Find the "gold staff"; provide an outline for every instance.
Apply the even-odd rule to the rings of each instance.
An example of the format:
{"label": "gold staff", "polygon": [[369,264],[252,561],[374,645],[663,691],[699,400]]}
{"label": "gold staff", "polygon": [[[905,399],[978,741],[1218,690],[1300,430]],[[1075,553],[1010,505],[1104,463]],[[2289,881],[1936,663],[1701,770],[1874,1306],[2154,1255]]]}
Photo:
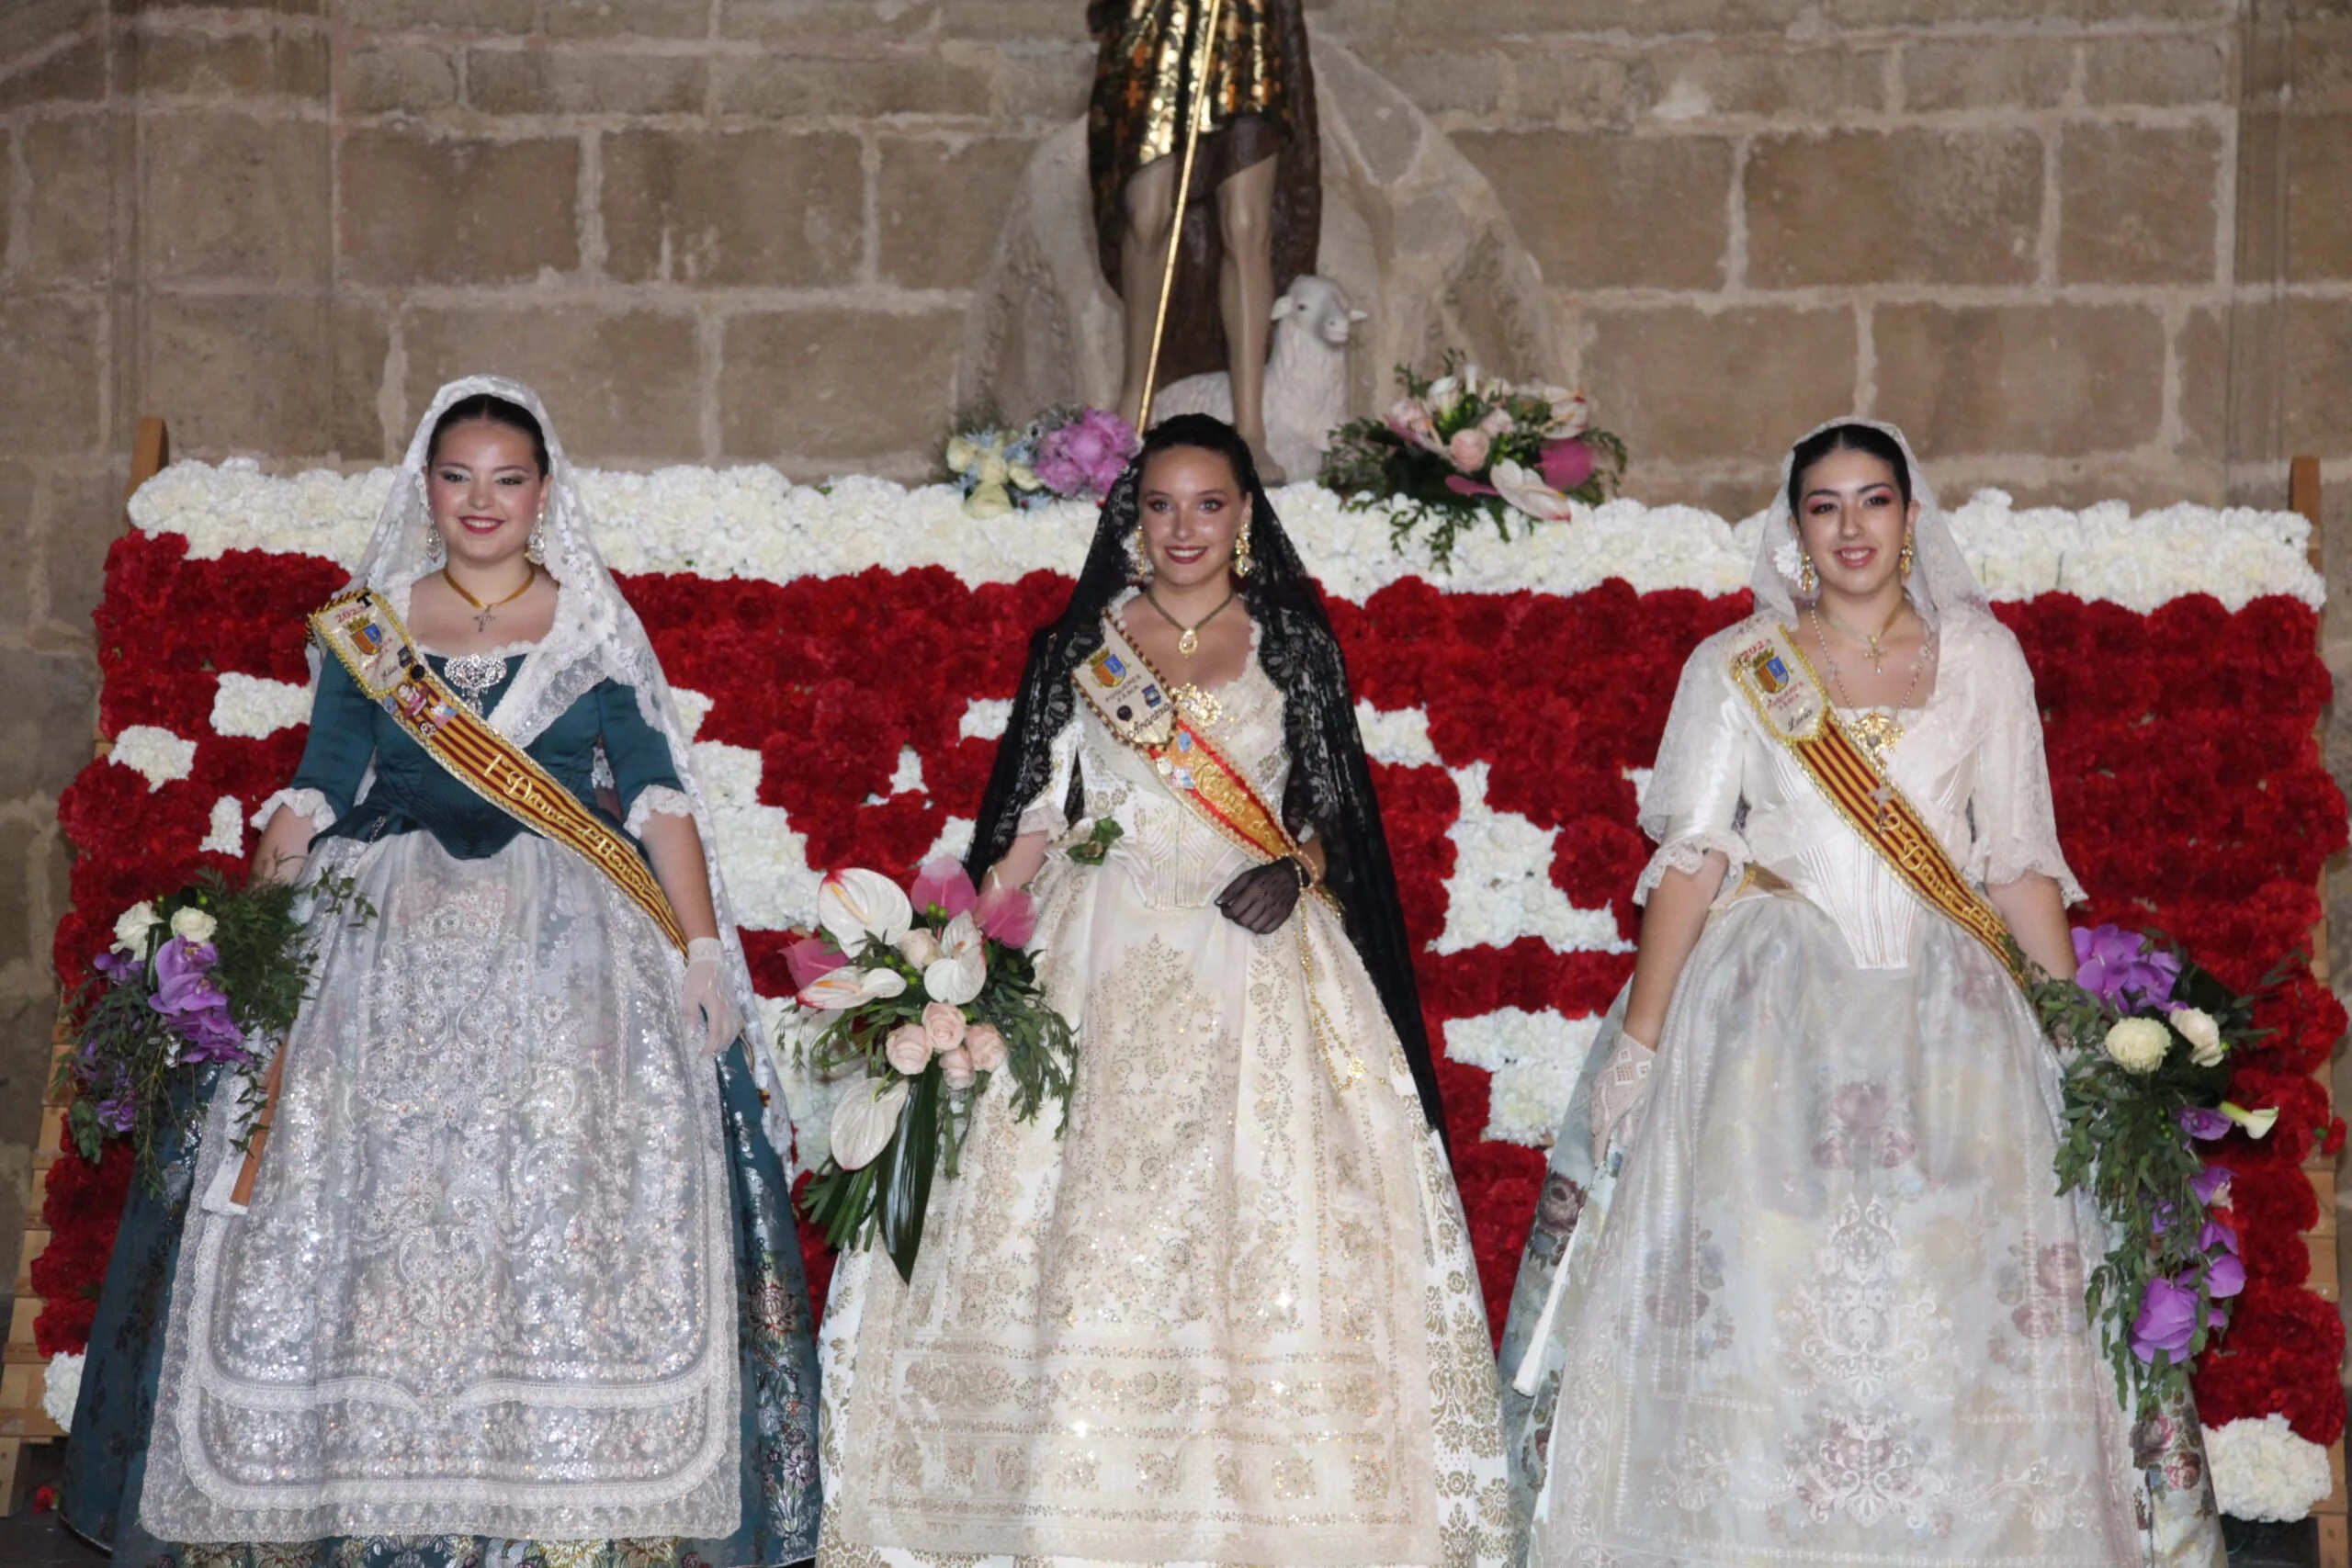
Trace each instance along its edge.
{"label": "gold staff", "polygon": [[1176,195],[1143,397],[1137,419],[1137,431],[1148,431],[1165,326],[1183,235],[1183,225],[1198,144],[1206,120],[1209,92],[1208,74],[1223,8],[1223,0],[1208,0],[1194,87],[1193,108],[1187,126],[1182,164]]}

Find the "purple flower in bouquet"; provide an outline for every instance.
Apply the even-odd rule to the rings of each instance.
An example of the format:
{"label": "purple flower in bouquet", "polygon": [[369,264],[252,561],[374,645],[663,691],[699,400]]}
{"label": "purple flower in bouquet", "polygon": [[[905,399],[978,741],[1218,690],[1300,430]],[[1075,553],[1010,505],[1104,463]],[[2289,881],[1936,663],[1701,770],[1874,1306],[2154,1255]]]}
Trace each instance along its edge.
{"label": "purple flower in bouquet", "polygon": [[2218,1300],[2234,1297],[2243,1291],[2246,1282],[2246,1272],[2241,1258],[2233,1251],[2225,1251],[2211,1257],[2205,1269],[2205,1287],[2210,1297]]}
{"label": "purple flower in bouquet", "polygon": [[2199,1241],[2199,1248],[2210,1255],[2218,1252],[2235,1255],[2240,1251],[2239,1236],[2235,1227],[2224,1222],[2209,1219],[2200,1230]]}
{"label": "purple flower in bouquet", "polygon": [[2109,1005],[2123,1010],[2162,1007],[2169,998],[2179,974],[2179,960],[2175,954],[2154,948],[2144,937],[2111,924],[2091,929],[2075,928],[2071,934],[2078,964],[2075,984]]}
{"label": "purple flower in bouquet", "polygon": [[2157,1351],[2163,1350],[2174,1363],[2185,1359],[2199,1328],[2198,1290],[2161,1275],[2150,1280],[2132,1331],[2132,1350],[2143,1363],[2153,1363]]}
{"label": "purple flower in bouquet", "polygon": [[157,987],[148,1005],[165,1018],[188,1043],[180,1059],[196,1062],[236,1059],[243,1055],[244,1036],[230,1016],[228,998],[208,976],[219,959],[216,947],[175,937],[161,944],[154,960]]}
{"label": "purple flower in bouquet", "polygon": [[2199,1201],[2211,1208],[2228,1206],[2230,1199],[2230,1187],[2234,1172],[2227,1166],[2208,1166],[2192,1180],[2191,1187]]}
{"label": "purple flower in bouquet", "polygon": [[1114,412],[1089,408],[1074,421],[1046,433],[1040,440],[1034,469],[1040,481],[1056,494],[1064,498],[1081,496],[1099,501],[1107,495],[1139,446],[1136,429]]}
{"label": "purple flower in bouquet", "polygon": [[2222,1137],[2229,1132],[2232,1124],[2229,1119],[2217,1110],[2204,1107],[2189,1106],[2181,1109],[2177,1113],[2177,1119],[2184,1133],[2192,1139],[2209,1141]]}
{"label": "purple flower in bouquet", "polygon": [[94,961],[94,967],[115,987],[135,983],[143,976],[145,963],[143,958],[117,949],[98,955]]}

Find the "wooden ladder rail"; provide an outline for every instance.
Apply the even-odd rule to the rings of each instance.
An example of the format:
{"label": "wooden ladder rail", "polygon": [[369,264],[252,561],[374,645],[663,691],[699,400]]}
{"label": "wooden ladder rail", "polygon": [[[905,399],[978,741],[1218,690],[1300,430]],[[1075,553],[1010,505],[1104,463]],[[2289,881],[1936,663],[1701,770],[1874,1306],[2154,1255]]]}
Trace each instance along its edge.
{"label": "wooden ladder rail", "polygon": [[[51,1239],[39,1197],[45,1196],[48,1175],[61,1154],[66,1097],[52,1087],[45,1089],[42,1115],[32,1157],[34,1202],[26,1214],[6,1342],[0,1353],[0,1515],[18,1512],[28,1500],[30,1467],[23,1461],[28,1446],[56,1440],[64,1434],[42,1408],[48,1359],[38,1351],[33,1326],[45,1303],[32,1292],[30,1267]],[[137,423],[126,500],[169,463],[169,440],[164,420],[147,416]],[[74,1046],[62,1010],[52,1032],[51,1086],[57,1064]],[[94,752],[102,759],[111,749],[111,741],[96,734]],[[128,527],[127,509],[121,525]]]}
{"label": "wooden ladder rail", "polygon": [[[2335,1157],[2314,1153],[2303,1168],[2318,1201],[2319,1224],[2304,1239],[2311,1264],[2309,1288],[2331,1303],[2339,1303],[2338,1239]],[[2348,1529],[2345,1439],[2340,1436],[2328,1449],[2334,1484],[2330,1494],[2314,1507],[2321,1568],[2352,1568],[2352,1529]],[[2321,465],[2317,457],[2294,457],[2290,465],[2290,507],[2310,523],[2309,560],[2324,578],[2324,533]],[[2326,914],[2327,875],[2324,868],[2320,881],[2321,919],[2310,933],[2313,978],[2324,987],[2330,982],[2329,924]],[[2313,1073],[2332,1107],[2332,1054]],[[2323,716],[2316,739],[2324,757],[2327,725]]]}

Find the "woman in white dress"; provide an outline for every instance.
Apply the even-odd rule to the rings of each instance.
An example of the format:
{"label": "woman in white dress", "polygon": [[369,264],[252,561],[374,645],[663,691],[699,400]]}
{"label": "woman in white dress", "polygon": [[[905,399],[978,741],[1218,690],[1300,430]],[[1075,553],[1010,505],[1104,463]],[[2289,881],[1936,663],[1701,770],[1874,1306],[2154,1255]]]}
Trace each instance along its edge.
{"label": "woman in white dress", "polygon": [[1039,976],[1056,1007],[1077,1022],[1080,1057],[1068,1118],[1018,1122],[995,1087],[978,1108],[956,1180],[939,1182],[910,1283],[869,1251],[844,1257],[820,1332],[827,1564],[1055,1562],[1461,1564],[1498,1561],[1511,1537],[1493,1364],[1469,1242],[1438,1130],[1442,1126],[1395,890],[1342,660],[1319,602],[1230,425],[1193,415],[1159,425],[1111,497],[1069,610],[1036,638],[977,829],[972,863],[1037,895]]}
{"label": "woman in white dress", "polygon": [[1686,665],[1641,817],[1659,848],[1638,885],[1646,905],[1634,976],[1599,1037],[1557,1143],[1503,1348],[1515,1489],[1533,1505],[1530,1562],[1657,1568],[1671,1563],[2218,1565],[2222,1551],[2191,1418],[2132,1433],[2083,1303],[2084,1272],[2107,1245],[2087,1201],[2054,1195],[2060,1066],[2003,954],[2007,941],[2052,976],[2075,972],[2063,904],[2083,897],[2059,850],[2031,678],[2014,637],[1992,617],[1899,431],[1852,420],[1815,431],[1793,449],[1758,549],[1753,617],[1703,642]]}

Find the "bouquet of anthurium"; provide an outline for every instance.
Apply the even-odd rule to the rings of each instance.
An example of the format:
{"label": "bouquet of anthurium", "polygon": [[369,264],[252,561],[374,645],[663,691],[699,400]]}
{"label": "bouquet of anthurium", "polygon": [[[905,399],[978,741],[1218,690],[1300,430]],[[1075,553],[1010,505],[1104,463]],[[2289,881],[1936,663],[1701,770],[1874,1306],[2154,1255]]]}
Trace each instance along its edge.
{"label": "bouquet of anthurium", "polygon": [[2227,1222],[2229,1170],[2207,1167],[2198,1146],[2239,1128],[2256,1139],[2269,1133],[2277,1111],[2249,1111],[2224,1100],[2233,1053],[2264,1034],[2251,1024],[2256,1001],[2276,978],[2240,997],[2172,945],[2110,925],[2072,933],[2079,967],[2075,981],[2039,980],[2029,991],[2045,1026],[2064,1047],[2064,1114],[2056,1163],[2060,1193],[2086,1190],[2109,1223],[2112,1246],[2086,1280],[2086,1309],[2101,1332],[2125,1407],[2143,1417],[2185,1394],[2189,1365],[2228,1319],[2228,1303],[2246,1283],[2236,1229]]}
{"label": "bouquet of anthurium", "polygon": [[952,1180],[973,1108],[996,1073],[1012,1077],[1016,1117],[1033,1119],[1048,1097],[1068,1103],[1075,1053],[1070,1024],[1046,1003],[1025,947],[1035,931],[1035,905],[1019,889],[978,895],[960,864],[944,859],[926,864],[908,892],[871,870],[844,870],[825,878],[817,905],[823,934],[802,941],[786,953],[798,991],[796,1055],[822,1073],[854,1066],[861,1075],[837,1104],[831,1126],[831,1153],[802,1196],[804,1211],[835,1247],[865,1244],[876,1229],[901,1277],[912,1277],[935,1168]]}
{"label": "bouquet of anthurium", "polygon": [[107,1136],[129,1135],[143,1179],[153,1190],[160,1181],[155,1145],[174,1115],[187,1113],[176,1089],[207,1065],[219,1064],[240,1076],[248,1124],[262,1104],[261,1075],[305,998],[315,969],[322,911],[364,922],[375,913],[350,879],[328,874],[302,886],[266,882],[233,890],[218,874],[209,874],[177,894],[132,905],[115,923],[113,945],[92,962],[95,973],[68,1002],[79,1044],[58,1064],[58,1088],[71,1091],[66,1125],[82,1156],[96,1161]]}

